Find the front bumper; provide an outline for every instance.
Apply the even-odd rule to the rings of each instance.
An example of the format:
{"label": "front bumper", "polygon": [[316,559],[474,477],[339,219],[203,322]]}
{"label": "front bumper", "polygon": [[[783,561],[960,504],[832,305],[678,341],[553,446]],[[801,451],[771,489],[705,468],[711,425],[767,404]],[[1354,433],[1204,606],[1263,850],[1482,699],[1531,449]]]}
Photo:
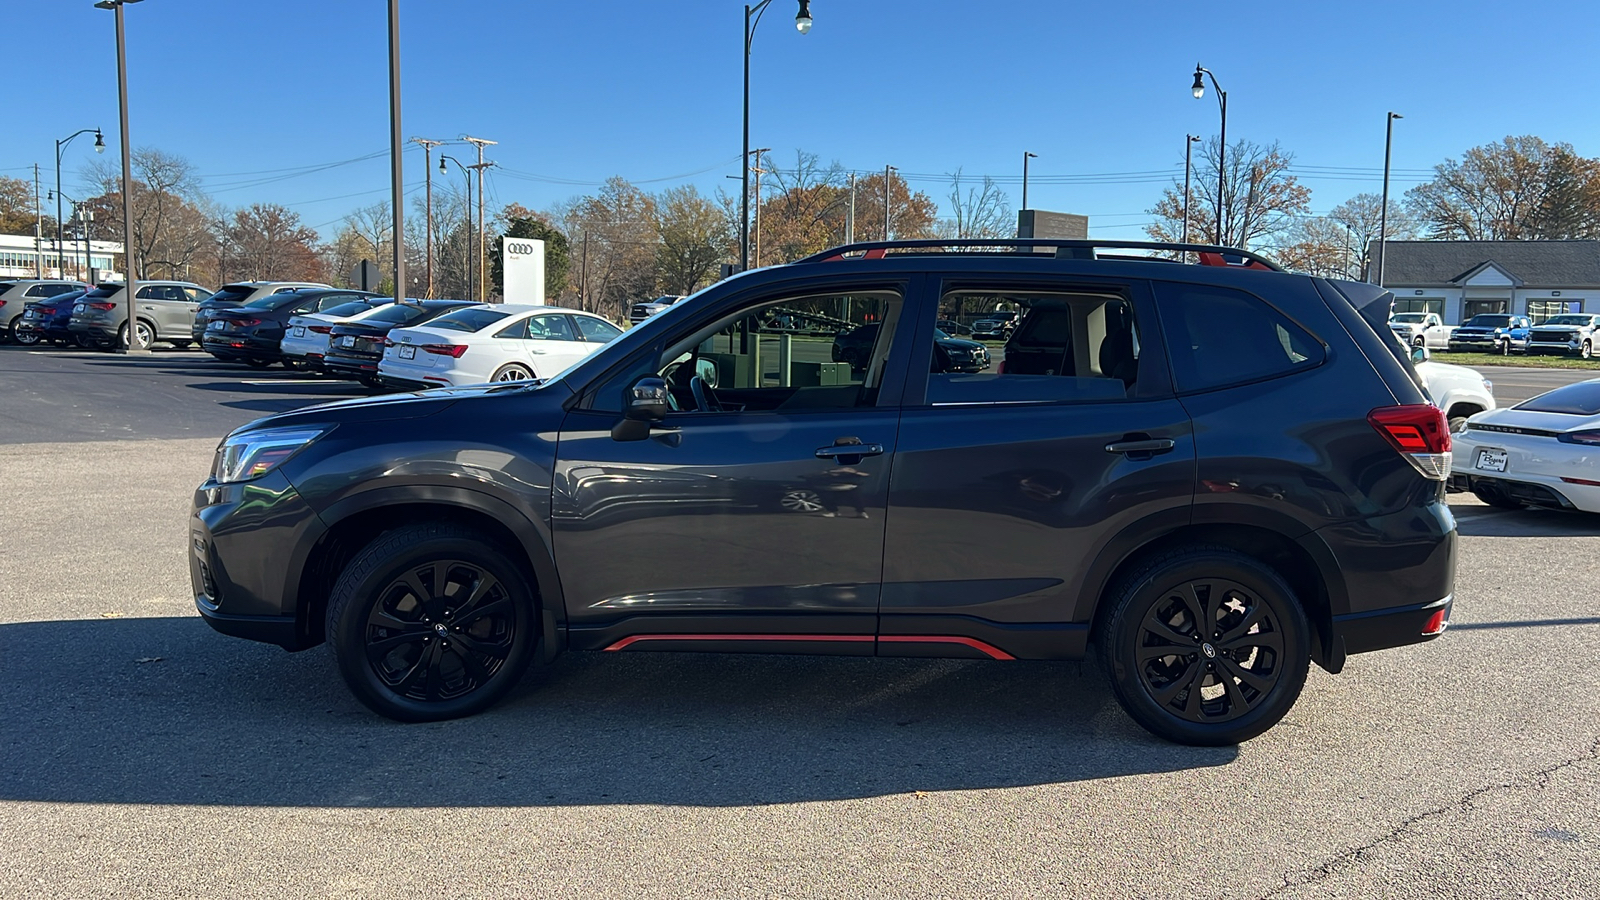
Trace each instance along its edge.
{"label": "front bumper", "polygon": [[325,531],[322,521],[281,474],[274,471],[254,481],[221,486],[209,480],[195,492],[190,525],[190,569],[197,610],[220,633],[278,645],[293,650],[309,647],[311,630],[301,618],[298,583],[309,551]]}
{"label": "front bumper", "polygon": [[1534,353],[1575,354],[1580,353],[1582,345],[1579,341],[1561,342],[1563,343],[1530,341],[1527,346],[1527,352]]}

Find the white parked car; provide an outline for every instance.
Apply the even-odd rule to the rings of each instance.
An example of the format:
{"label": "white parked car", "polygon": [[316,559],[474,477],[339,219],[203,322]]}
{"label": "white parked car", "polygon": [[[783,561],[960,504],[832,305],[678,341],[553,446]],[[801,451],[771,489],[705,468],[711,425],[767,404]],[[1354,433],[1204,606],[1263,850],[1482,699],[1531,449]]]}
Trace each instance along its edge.
{"label": "white parked car", "polygon": [[1600,512],[1600,378],[1564,386],[1510,407],[1481,413],[1469,419],[1463,432],[1453,435],[1451,487],[1470,491],[1491,506],[1515,509],[1526,505]]}
{"label": "white parked car", "polygon": [[394,302],[392,298],[374,296],[332,307],[317,313],[291,316],[284,329],[284,335],[280,342],[280,351],[286,365],[308,368],[319,369],[328,349],[332,328],[336,325],[357,321]]}
{"label": "white parked car", "polygon": [[1443,324],[1441,317],[1436,313],[1414,312],[1394,313],[1389,320],[1389,326],[1404,343],[1412,347],[1425,347],[1429,349],[1448,349],[1449,337],[1456,327]]}
{"label": "white parked car", "polygon": [[1473,369],[1463,366],[1430,361],[1426,352],[1420,349],[1412,351],[1415,366],[1429,397],[1446,415],[1452,433],[1460,432],[1469,417],[1477,413],[1496,408],[1492,382]]}
{"label": "white parked car", "polygon": [[552,376],[599,349],[623,332],[606,319],[587,313],[557,307],[522,304],[496,304],[468,308],[448,313],[420,326],[391,330],[378,371],[379,379],[386,385],[404,388],[432,387],[526,380]]}

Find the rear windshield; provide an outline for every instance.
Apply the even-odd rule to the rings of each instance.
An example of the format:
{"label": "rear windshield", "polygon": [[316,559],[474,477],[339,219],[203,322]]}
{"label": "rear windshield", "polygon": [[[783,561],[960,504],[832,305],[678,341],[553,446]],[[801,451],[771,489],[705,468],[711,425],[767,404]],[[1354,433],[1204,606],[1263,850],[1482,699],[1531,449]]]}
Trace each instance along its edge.
{"label": "rear windshield", "polygon": [[104,285],[86,293],[83,299],[91,299],[108,298],[123,290],[123,286],[119,285]]}
{"label": "rear windshield", "polygon": [[1585,416],[1600,414],[1600,380],[1578,383],[1558,388],[1519,404],[1514,408],[1522,410]]}
{"label": "rear windshield", "polygon": [[274,310],[283,306],[289,305],[302,299],[291,292],[286,292],[262,297],[244,304],[244,308],[263,309]]}
{"label": "rear windshield", "polygon": [[393,325],[409,323],[428,314],[428,310],[409,305],[394,304],[383,308],[369,316],[363,318],[363,323],[388,324]]}
{"label": "rear windshield", "polygon": [[1508,327],[1510,320],[1510,316],[1506,315],[1476,315],[1465,324],[1470,326],[1491,327]]}
{"label": "rear windshield", "polygon": [[222,288],[206,299],[222,301],[239,302],[253,293],[254,288],[247,286],[236,286],[230,285]]}
{"label": "rear windshield", "polygon": [[430,321],[428,327],[465,332],[476,332],[488,327],[508,317],[509,313],[486,309],[470,308],[450,313]]}

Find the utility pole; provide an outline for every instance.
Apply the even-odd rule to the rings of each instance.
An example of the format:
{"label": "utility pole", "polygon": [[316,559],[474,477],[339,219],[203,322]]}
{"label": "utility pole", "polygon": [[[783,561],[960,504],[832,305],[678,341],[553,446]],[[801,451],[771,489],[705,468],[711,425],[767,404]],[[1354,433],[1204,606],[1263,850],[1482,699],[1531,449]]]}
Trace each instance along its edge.
{"label": "utility pole", "polygon": [[755,197],[753,262],[755,268],[760,268],[761,224],[761,207],[762,203],[761,176],[767,171],[761,167],[761,154],[770,152],[770,148],[760,148],[752,151],[755,155],[755,161],[750,170],[755,174]]}
{"label": "utility pole", "polygon": [[444,143],[440,141],[413,137],[412,142],[422,146],[425,152],[425,172],[426,180],[425,201],[426,299],[434,299],[433,240],[433,209],[431,197],[431,149]]}
{"label": "utility pole", "polygon": [[484,147],[490,145],[497,145],[496,141],[471,137],[463,135],[461,139],[476,145],[478,161],[476,165],[471,167],[478,172],[478,239],[477,254],[479,278],[479,296],[487,301],[488,295],[485,267],[485,252],[484,247],[485,233],[484,210],[484,179],[483,170],[493,165],[484,161]]}
{"label": "utility pole", "polygon": [[892,172],[897,171],[896,167],[886,165],[884,180],[884,220],[883,239],[888,242],[891,233],[890,198],[890,180]]}
{"label": "utility pole", "polygon": [[849,177],[849,199],[844,244],[854,244],[856,204],[856,176],[853,172]]}
{"label": "utility pole", "polygon": [[42,207],[40,201],[40,179],[39,166],[35,162],[34,167],[36,221],[35,236],[35,257],[36,279],[42,279],[43,275],[42,264]]}

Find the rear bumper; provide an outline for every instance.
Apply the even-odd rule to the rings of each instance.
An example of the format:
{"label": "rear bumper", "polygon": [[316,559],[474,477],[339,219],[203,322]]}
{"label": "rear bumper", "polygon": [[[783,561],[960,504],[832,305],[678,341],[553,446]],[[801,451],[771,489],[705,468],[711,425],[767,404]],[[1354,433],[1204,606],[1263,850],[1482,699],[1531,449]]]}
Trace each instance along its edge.
{"label": "rear bumper", "polygon": [[1426,642],[1437,638],[1447,629],[1453,608],[1453,595],[1424,604],[1333,617],[1334,632],[1343,642],[1346,654],[1362,653]]}
{"label": "rear bumper", "polygon": [[114,340],[118,338],[119,323],[114,324],[108,321],[90,321],[72,320],[68,326],[68,332],[74,335],[81,334],[86,335],[92,339],[107,340]]}
{"label": "rear bumper", "polygon": [[1466,473],[1453,473],[1449,482],[1451,488],[1462,491],[1482,490],[1495,493],[1530,506],[1554,509],[1600,512],[1600,487],[1565,482],[1559,477],[1522,473],[1516,478],[1489,477]]}
{"label": "rear bumper", "polygon": [[277,341],[264,339],[246,335],[230,335],[220,336],[211,332],[207,332],[201,343],[204,350],[220,359],[231,360],[254,359],[277,360],[282,358]]}

